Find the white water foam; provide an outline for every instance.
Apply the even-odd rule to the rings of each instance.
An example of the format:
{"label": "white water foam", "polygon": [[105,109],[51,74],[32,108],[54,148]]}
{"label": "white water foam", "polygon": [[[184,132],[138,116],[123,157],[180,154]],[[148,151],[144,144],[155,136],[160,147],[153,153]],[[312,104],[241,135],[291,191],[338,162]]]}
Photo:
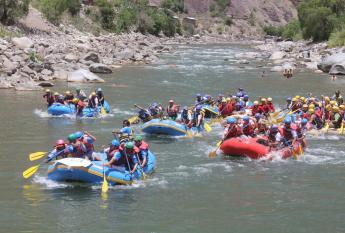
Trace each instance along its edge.
{"label": "white water foam", "polygon": [[33,182],[44,186],[45,189],[53,189],[66,188],[73,187],[73,185],[71,184],[62,183],[51,180],[46,177],[41,176],[37,175],[33,178]]}

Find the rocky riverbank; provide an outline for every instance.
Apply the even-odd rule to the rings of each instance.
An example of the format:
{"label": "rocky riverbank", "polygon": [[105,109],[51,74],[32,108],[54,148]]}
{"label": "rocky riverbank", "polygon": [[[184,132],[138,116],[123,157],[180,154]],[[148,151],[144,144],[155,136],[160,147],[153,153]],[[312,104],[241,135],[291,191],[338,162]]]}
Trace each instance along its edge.
{"label": "rocky riverbank", "polygon": [[345,75],[345,47],[333,48],[328,48],[326,43],[317,43],[317,44],[304,41],[297,42],[287,41],[277,42],[273,39],[268,39],[264,41],[256,41],[257,44],[252,46],[260,52],[255,53],[239,54],[237,58],[252,59],[259,59],[264,60],[267,64],[272,66],[271,71],[274,72],[282,72],[286,69],[292,69],[296,72],[301,71],[311,71],[317,73],[328,73],[331,75]]}
{"label": "rocky riverbank", "polygon": [[111,34],[96,36],[78,31],[74,27],[62,25],[49,33],[29,34],[23,37],[16,37],[9,39],[0,39],[0,88],[14,88],[17,90],[40,90],[42,86],[53,86],[52,80],[65,80],[69,82],[103,82],[105,81],[96,74],[103,74],[112,73],[114,69],[119,68],[121,65],[131,63],[150,63],[157,60],[158,56],[162,53],[170,51],[170,47],[163,44],[165,39],[160,39],[153,36],[147,36],[137,33],[124,34],[122,35]]}

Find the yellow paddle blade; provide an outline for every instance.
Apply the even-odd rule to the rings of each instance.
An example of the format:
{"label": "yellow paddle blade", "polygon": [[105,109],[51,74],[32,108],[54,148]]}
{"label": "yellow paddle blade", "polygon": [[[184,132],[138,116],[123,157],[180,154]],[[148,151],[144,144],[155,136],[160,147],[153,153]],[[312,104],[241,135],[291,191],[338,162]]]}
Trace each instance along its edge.
{"label": "yellow paddle blade", "polygon": [[280,111],[272,113],[270,115],[271,118],[275,118],[282,112]]}
{"label": "yellow paddle blade", "polygon": [[325,128],[320,129],[324,132],[328,132],[329,126],[329,125],[327,122],[325,126],[323,127]]}
{"label": "yellow paddle blade", "polygon": [[187,130],[186,133],[187,137],[189,137],[189,138],[193,137],[193,133],[189,130]]}
{"label": "yellow paddle blade", "polygon": [[217,157],[217,153],[215,149],[214,151],[211,151],[208,156],[211,158],[213,158]]}
{"label": "yellow paddle blade", "polygon": [[102,107],[100,113],[103,114],[107,114],[105,109],[106,108]]}
{"label": "yellow paddle blade", "polygon": [[43,157],[48,153],[46,152],[37,152],[29,154],[29,159],[30,161],[34,161],[39,159]]}
{"label": "yellow paddle blade", "polygon": [[102,186],[102,192],[105,193],[108,191],[109,187],[108,183],[106,179],[106,177],[104,174],[104,178]]}
{"label": "yellow paddle blade", "polygon": [[223,141],[219,141],[216,145],[217,147],[221,147],[220,146],[222,142]]}
{"label": "yellow paddle blade", "polygon": [[40,166],[40,164],[33,166],[29,168],[23,172],[23,177],[26,179],[30,178],[35,172],[36,174],[36,172]]}
{"label": "yellow paddle blade", "polygon": [[212,130],[211,126],[209,124],[205,123],[204,122],[204,127],[207,132],[211,132]]}
{"label": "yellow paddle blade", "polygon": [[299,153],[301,157],[304,156],[304,152],[301,144],[299,144]]}
{"label": "yellow paddle blade", "polygon": [[344,123],[342,123],[340,129],[338,131],[340,135],[343,135],[344,133]]}
{"label": "yellow paddle blade", "polygon": [[138,116],[134,116],[128,119],[128,121],[132,124],[140,119],[139,118]]}

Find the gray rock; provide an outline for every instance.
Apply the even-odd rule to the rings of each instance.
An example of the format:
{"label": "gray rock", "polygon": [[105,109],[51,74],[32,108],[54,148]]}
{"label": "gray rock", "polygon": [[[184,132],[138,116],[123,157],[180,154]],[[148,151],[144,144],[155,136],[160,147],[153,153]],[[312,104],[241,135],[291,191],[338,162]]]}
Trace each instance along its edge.
{"label": "gray rock", "polygon": [[16,56],[12,56],[11,59],[10,57],[11,61],[16,62],[21,62],[25,59],[24,58],[18,55],[14,55]]}
{"label": "gray rock", "polygon": [[273,52],[269,58],[271,60],[280,60],[286,57],[286,53],[281,51],[277,51]]}
{"label": "gray rock", "polygon": [[53,75],[53,79],[63,80],[67,80],[68,78],[69,72],[66,71],[61,69],[59,69],[55,71]]}
{"label": "gray rock", "polygon": [[84,69],[80,69],[73,72],[69,73],[67,80],[69,82],[104,82],[104,80],[100,78],[96,75],[89,71]]}
{"label": "gray rock", "polygon": [[114,54],[114,58],[117,58],[119,60],[128,60],[133,58],[135,54],[134,50],[127,48],[121,52],[116,53]]}
{"label": "gray rock", "polygon": [[44,87],[52,87],[55,85],[53,83],[49,82],[42,82],[38,84],[39,86]]}
{"label": "gray rock", "polygon": [[53,72],[52,71],[47,69],[43,69],[41,72],[42,75],[47,75],[48,76],[53,74]]}
{"label": "gray rock", "polygon": [[107,74],[112,73],[112,69],[107,66],[103,64],[99,63],[95,63],[93,64],[89,67],[89,70],[94,73],[100,73]]}
{"label": "gray rock", "polygon": [[329,74],[334,75],[345,75],[345,61],[343,62],[342,63],[333,65],[329,72]]}
{"label": "gray rock", "polygon": [[21,71],[30,75],[32,75],[36,74],[36,72],[27,66],[24,66],[21,70]]}
{"label": "gray rock", "polygon": [[75,62],[79,60],[79,58],[75,55],[70,53],[70,54],[65,55],[64,60],[66,60],[68,62]]}
{"label": "gray rock", "polygon": [[340,64],[340,65],[344,63],[345,61],[345,53],[336,53],[336,54],[329,56],[325,58],[317,65],[318,69],[322,70],[322,71],[327,73],[330,72],[331,68],[335,65]]}
{"label": "gray rock", "polygon": [[91,61],[95,63],[99,63],[100,61],[98,54],[97,54],[93,52],[90,52],[84,56],[83,60],[87,61]]}
{"label": "gray rock", "polygon": [[12,83],[3,77],[0,77],[0,89],[8,89],[14,87],[10,84]]}
{"label": "gray rock", "polygon": [[32,40],[27,37],[23,37],[17,38],[19,37],[16,37],[12,38],[13,45],[14,43],[18,48],[25,49],[33,47],[34,44]]}
{"label": "gray rock", "polygon": [[4,71],[8,73],[15,73],[17,69],[17,64],[16,62],[12,62],[6,58],[3,58],[3,65],[2,63]]}

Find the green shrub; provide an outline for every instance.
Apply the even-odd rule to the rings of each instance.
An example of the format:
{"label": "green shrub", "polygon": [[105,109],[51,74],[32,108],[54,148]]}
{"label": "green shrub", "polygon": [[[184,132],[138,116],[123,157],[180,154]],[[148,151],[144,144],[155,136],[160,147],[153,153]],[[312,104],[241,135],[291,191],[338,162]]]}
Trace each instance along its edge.
{"label": "green shrub", "polygon": [[289,40],[297,40],[302,39],[302,35],[299,21],[297,20],[293,20],[295,21],[291,21],[290,23],[283,27],[282,36],[284,39]]}
{"label": "green shrub", "polygon": [[270,25],[268,26],[264,26],[264,28],[263,29],[266,34],[266,35],[275,36],[282,36],[283,32],[283,28],[281,27],[277,27]]}
{"label": "green shrub", "polygon": [[13,24],[18,17],[28,14],[29,0],[0,0],[0,23],[7,25]]}
{"label": "green shrub", "polygon": [[80,4],[79,0],[39,0],[40,7],[42,12],[47,19],[54,24],[58,24],[60,22],[62,14],[63,14],[67,9],[72,16],[73,16],[78,14],[81,8],[81,4]]}
{"label": "green shrub", "polygon": [[129,31],[130,27],[136,23],[137,21],[137,13],[134,8],[124,7],[120,9],[120,10],[116,17],[116,31],[119,32],[125,32]]}
{"label": "green shrub", "polygon": [[67,5],[69,13],[73,16],[77,15],[77,13],[78,15],[81,9],[81,4],[80,0],[69,0]]}
{"label": "green shrub", "polygon": [[345,46],[345,27],[344,27],[340,29],[332,33],[331,33],[330,37],[328,41],[328,46],[330,47]]}
{"label": "green shrub", "polygon": [[102,28],[109,30],[113,30],[115,26],[114,23],[115,16],[115,12],[114,12],[113,8],[107,7],[101,7],[100,10],[100,17]]}
{"label": "green shrub", "polygon": [[225,25],[230,26],[233,24],[233,21],[231,17],[226,17],[224,21]]}
{"label": "green shrub", "polygon": [[165,9],[169,9],[175,12],[184,12],[184,0],[163,0],[161,3],[161,7]]}

